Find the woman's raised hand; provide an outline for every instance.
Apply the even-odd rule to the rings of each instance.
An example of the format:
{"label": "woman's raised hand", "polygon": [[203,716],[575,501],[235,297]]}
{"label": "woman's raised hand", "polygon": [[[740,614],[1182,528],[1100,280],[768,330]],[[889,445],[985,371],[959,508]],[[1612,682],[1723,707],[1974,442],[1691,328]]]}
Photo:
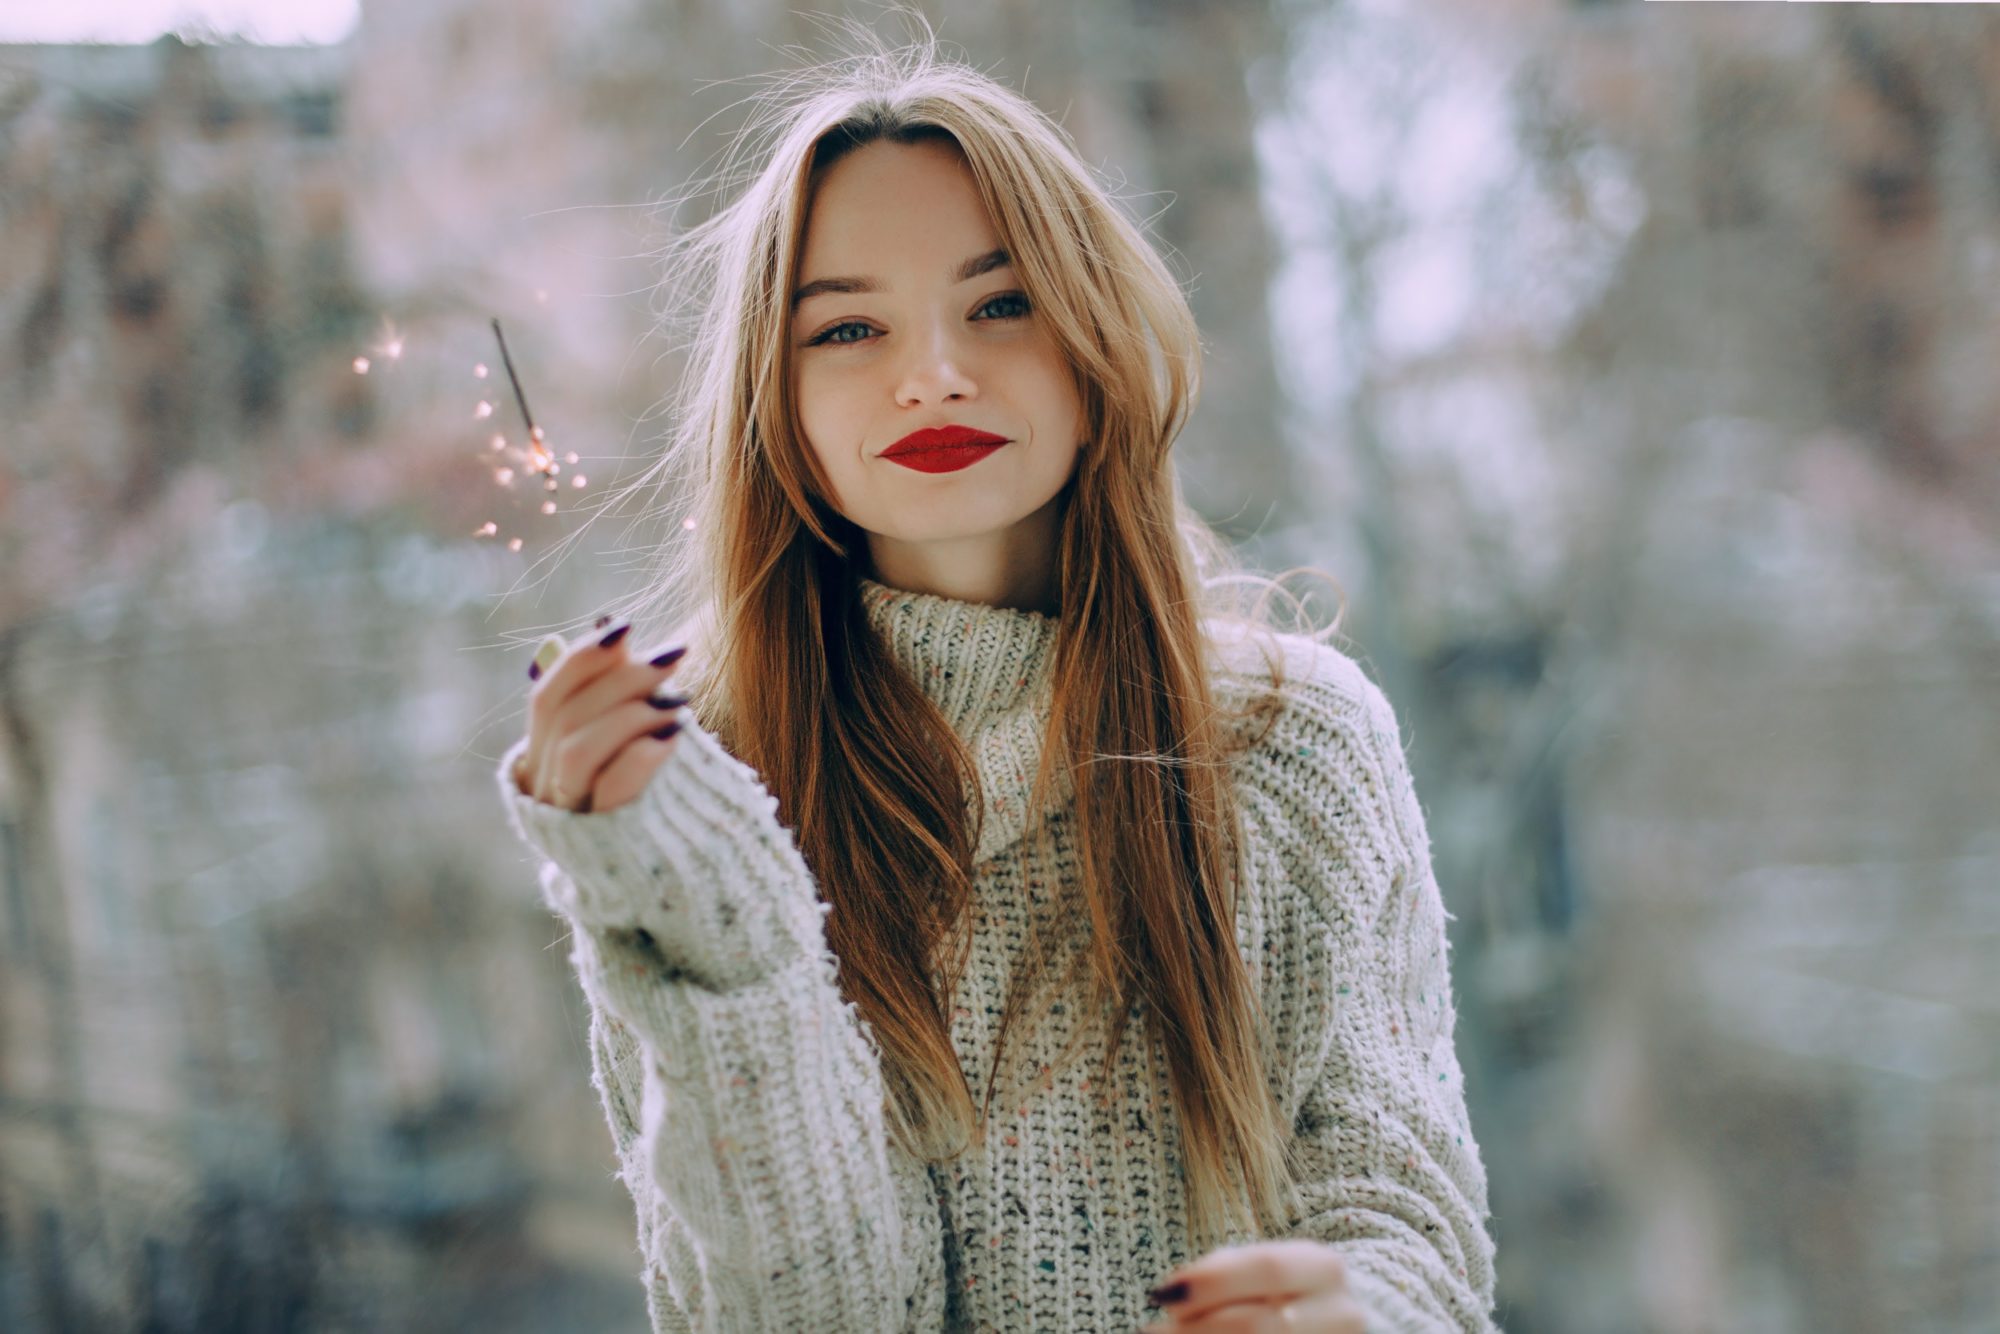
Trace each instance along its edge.
{"label": "woman's raised hand", "polygon": [[[633,662],[624,643],[631,625],[622,621],[607,631],[600,620],[601,636],[566,645],[551,639],[530,667],[531,689],[526,751],[513,770],[519,791],[542,802],[580,813],[599,813],[619,807],[640,794],[672,748],[682,723],[665,715],[686,705],[686,698],[654,693],[687,650],[683,645],[644,661]],[[560,649],[552,665],[545,665],[547,649]]]}

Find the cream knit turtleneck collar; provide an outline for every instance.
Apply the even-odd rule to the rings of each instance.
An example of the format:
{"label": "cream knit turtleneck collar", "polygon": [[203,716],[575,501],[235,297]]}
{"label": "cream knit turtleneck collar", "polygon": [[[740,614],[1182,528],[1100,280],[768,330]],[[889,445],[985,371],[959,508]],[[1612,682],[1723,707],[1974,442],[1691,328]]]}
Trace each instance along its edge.
{"label": "cream knit turtleneck collar", "polygon": [[[897,661],[909,672],[972,751],[984,789],[987,807],[973,864],[981,863],[1015,843],[1027,830],[1027,802],[1049,717],[1053,646],[1059,621],[1044,614],[892,588],[862,575],[858,582],[866,615]],[[1054,799],[1059,809],[1074,794],[1066,772],[1057,773]]]}

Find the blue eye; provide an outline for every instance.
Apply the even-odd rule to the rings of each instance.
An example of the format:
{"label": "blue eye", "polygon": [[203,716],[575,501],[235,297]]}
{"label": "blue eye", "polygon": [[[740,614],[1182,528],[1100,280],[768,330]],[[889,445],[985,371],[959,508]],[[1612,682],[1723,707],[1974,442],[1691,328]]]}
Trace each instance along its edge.
{"label": "blue eye", "polygon": [[[853,345],[865,340],[872,331],[869,325],[851,320],[830,327],[807,340],[807,346],[818,346],[823,344]],[[1003,313],[984,316],[988,319],[1006,320],[1022,318],[1031,313],[1032,308],[1024,294],[1017,292],[995,294],[977,309],[983,314],[998,306],[1003,306]],[[859,336],[851,338],[840,336],[847,330],[860,330]]]}
{"label": "blue eye", "polygon": [[829,328],[807,341],[809,347],[831,342],[840,345],[850,344],[862,340],[856,339],[837,338],[834,336],[845,330],[856,329],[867,332],[869,327],[857,321],[847,321]]}
{"label": "blue eye", "polygon": [[1012,314],[1005,314],[993,317],[1001,319],[1019,318],[1028,314],[1031,308],[1024,294],[1016,292],[999,294],[990,299],[979,308],[984,311],[999,303],[1012,303],[1018,305],[1018,309]]}

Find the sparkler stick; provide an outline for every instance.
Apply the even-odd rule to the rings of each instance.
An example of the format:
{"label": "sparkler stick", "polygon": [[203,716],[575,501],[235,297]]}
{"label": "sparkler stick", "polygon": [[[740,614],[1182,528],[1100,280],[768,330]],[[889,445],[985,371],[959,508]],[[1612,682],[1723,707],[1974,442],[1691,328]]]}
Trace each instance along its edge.
{"label": "sparkler stick", "polygon": [[542,434],[535,424],[530,411],[507,346],[499,319],[495,316],[491,322],[503,356],[503,361],[531,438],[540,441]]}

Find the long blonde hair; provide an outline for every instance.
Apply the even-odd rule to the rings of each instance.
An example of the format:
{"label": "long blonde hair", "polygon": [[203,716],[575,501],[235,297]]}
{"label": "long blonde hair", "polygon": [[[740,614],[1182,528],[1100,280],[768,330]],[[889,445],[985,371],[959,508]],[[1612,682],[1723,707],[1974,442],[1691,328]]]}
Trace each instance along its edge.
{"label": "long blonde hair", "polygon": [[[674,624],[695,649],[682,676],[698,717],[766,783],[831,909],[825,924],[843,992],[865,1021],[881,1059],[891,1133],[909,1153],[942,1162],[984,1133],[1006,1044],[1050,958],[1036,949],[1008,999],[978,1110],[949,1036],[952,996],[970,953],[971,856],[979,837],[978,775],[963,741],[870,629],[856,583],[866,539],[828,503],[833,491],[801,433],[790,391],[789,307],[815,174],[856,146],[944,137],[960,148],[1034,311],[1074,367],[1088,428],[1061,522],[1050,723],[1028,810],[1046,810],[1058,764],[1072,776],[1093,998],[1110,1022],[1099,1084],[1105,1089],[1130,1016],[1164,1049],[1184,1143],[1192,1234],[1203,1251],[1240,1223],[1261,1234],[1285,1228],[1297,1202],[1285,1155],[1290,1136],[1268,1087],[1261,1010],[1235,937],[1239,853],[1226,715],[1213,700],[1204,660],[1215,625],[1262,625],[1277,583],[1235,570],[1220,539],[1183,503],[1168,453],[1198,394],[1199,342],[1189,307],[1172,273],[1055,123],[1023,97],[940,51],[926,27],[923,39],[890,49],[860,32],[862,49],[777,78],[718,173],[736,198],[662,246],[661,318],[690,313],[677,344],[687,357],[663,454],[626,492],[667,496],[645,515],[669,534],[627,615]],[[1272,716],[1274,690],[1244,713]],[[1263,586],[1249,608],[1233,590]]]}

